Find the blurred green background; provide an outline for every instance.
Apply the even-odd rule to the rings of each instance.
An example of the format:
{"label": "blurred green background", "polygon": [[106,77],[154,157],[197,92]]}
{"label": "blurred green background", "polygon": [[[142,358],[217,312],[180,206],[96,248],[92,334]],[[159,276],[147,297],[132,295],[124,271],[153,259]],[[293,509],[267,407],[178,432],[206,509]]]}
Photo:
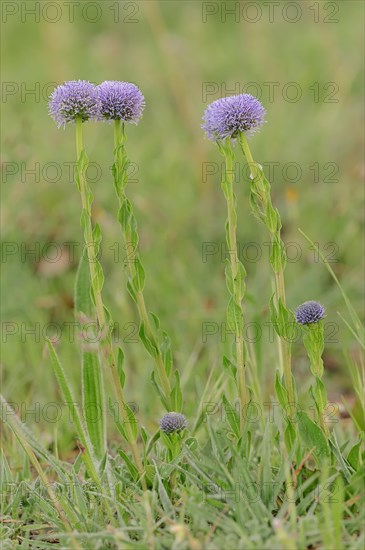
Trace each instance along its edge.
{"label": "blurred green background", "polygon": [[[174,356],[185,386],[186,413],[192,414],[209,372],[220,373],[222,351],[230,346],[223,329],[227,296],[224,279],[224,259],[220,253],[203,257],[205,243],[224,248],[225,204],[220,186],[221,158],[215,145],[204,137],[200,120],[208,102],[230,93],[257,92],[267,111],[267,124],[250,141],[255,159],[262,164],[275,163],[271,179],[273,200],[283,216],[283,239],[293,245],[286,271],[288,302],[292,309],[309,298],[321,301],[327,309],[326,375],[332,400],[347,392],[351,383],[343,353],[357,358],[356,342],[336,312],[347,313],[339,290],[298,232],[299,227],[319,243],[361,317],[363,271],[363,28],[363,1],[282,3],[274,8],[273,3],[251,2],[148,1],[136,2],[75,2],[72,19],[66,2],[29,2],[2,2],[3,41],[2,86],[2,240],[3,393],[11,401],[32,406],[60,399],[44,348],[44,334],[62,333],[57,346],[68,373],[79,385],[80,369],[77,342],[69,342],[67,323],[73,323],[72,299],[74,279],[81,250],[80,197],[70,178],[69,163],[75,161],[74,126],[59,131],[47,113],[47,97],[57,83],[73,79],[133,81],[141,87],[146,99],[145,115],[137,127],[128,127],[128,151],[135,168],[128,190],[139,223],[141,256],[147,273],[146,293],[149,309],[158,314],[173,340]],[[111,125],[91,123],[84,126],[84,139],[90,159],[101,168],[90,172],[95,200],[92,214],[103,231],[102,261],[106,277],[105,300],[119,326],[119,336],[127,355],[128,397],[138,403],[143,421],[154,425],[161,407],[151,394],[149,382],[150,360],[136,339],[134,307],[125,290],[126,276],[110,169],[113,151]],[[238,171],[237,180],[239,240],[248,274],[247,282],[246,321],[262,324],[262,337],[255,343],[262,381],[270,394],[276,365],[276,344],[269,341],[268,302],[272,291],[266,231],[249,212],[247,174]],[[309,385],[307,361],[299,340],[294,347],[294,372],[304,392]],[[76,243],[74,259],[69,254],[71,242]],[[25,420],[35,422],[35,415],[28,411]],[[253,262],[256,250],[262,258]],[[34,326],[39,334],[27,334]]]}

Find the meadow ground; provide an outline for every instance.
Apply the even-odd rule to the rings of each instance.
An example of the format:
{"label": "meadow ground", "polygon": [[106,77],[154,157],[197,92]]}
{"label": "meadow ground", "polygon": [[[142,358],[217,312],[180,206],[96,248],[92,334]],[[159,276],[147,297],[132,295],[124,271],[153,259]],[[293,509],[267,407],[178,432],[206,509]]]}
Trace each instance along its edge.
{"label": "meadow ground", "polygon": [[[35,436],[28,438],[5,407],[8,424],[2,428],[2,548],[198,548],[362,548],[364,543],[362,508],[363,458],[360,444],[364,425],[362,396],[364,367],[359,327],[355,326],[342,292],[363,321],[363,65],[363,2],[180,2],[172,1],[77,2],[70,12],[69,2],[2,2],[2,393]],[[111,168],[113,161],[113,130],[109,124],[85,124],[84,142],[92,164],[87,171],[94,198],[92,216],[102,229],[101,261],[105,276],[103,296],[115,323],[113,342],[124,349],[125,392],[150,443],[139,437],[139,450],[144,448],[148,490],[144,491],[129,459],[129,450],[110,414],[108,418],[109,459],[100,465],[101,487],[85,473],[75,431],[53,372],[45,338],[50,337],[55,343],[77,401],[81,399],[80,337],[74,322],[74,284],[84,240],[80,223],[80,197],[74,182],[75,138],[71,124],[59,131],[47,113],[47,98],[57,84],[73,79],[131,81],[139,85],[147,101],[140,125],[128,127],[129,182],[128,191],[139,226],[139,248],[146,273],[145,294],[149,309],[156,313],[171,337],[175,365],[179,372],[188,426],[181,449],[165,449],[170,441],[159,438],[158,421],[165,411],[149,380],[153,363],[138,339],[139,321],[134,304],[127,292],[126,252],[121,239]],[[284,424],[274,387],[278,360],[277,338],[270,323],[269,301],[273,291],[267,230],[250,212],[248,170],[238,153],[234,167],[238,217],[237,239],[240,258],[246,267],[245,327],[249,356],[249,384],[254,387],[259,417],[251,425],[244,444],[238,445],[222,404],[222,393],[234,400],[236,386],[223,366],[223,355],[231,355],[232,336],[226,326],[227,289],[224,278],[226,205],[221,187],[223,157],[201,129],[201,118],[209,102],[223,96],[245,92],[257,96],[267,110],[267,124],[250,140],[251,150],[271,182],[273,203],[280,211],[287,254],[285,275],[288,307],[293,310],[307,299],[325,304],[324,382],[331,405],[327,412],[331,433],[328,460],[317,461],[312,445],[284,444]],[[315,413],[309,389],[313,381],[299,332],[292,345],[292,364],[301,408]],[[44,472],[60,493],[54,501],[45,489]],[[104,393],[113,401],[113,382],[106,372]],[[312,250],[299,228],[320,246]],[[43,470],[37,472],[31,450],[35,451]],[[328,272],[329,265],[341,285]]]}

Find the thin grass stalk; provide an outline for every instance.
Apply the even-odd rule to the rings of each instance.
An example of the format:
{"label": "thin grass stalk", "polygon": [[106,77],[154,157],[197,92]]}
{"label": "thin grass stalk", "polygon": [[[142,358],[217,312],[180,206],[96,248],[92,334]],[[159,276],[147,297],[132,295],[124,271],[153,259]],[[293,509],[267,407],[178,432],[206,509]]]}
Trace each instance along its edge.
{"label": "thin grass stalk", "polygon": [[42,481],[47,491],[50,498],[59,514],[61,520],[74,545],[75,549],[80,550],[81,548],[74,537],[72,535],[72,528],[66,515],[59,503],[59,500],[53,490],[52,485],[47,475],[43,470],[32,447],[32,443],[29,443],[29,439],[27,431],[23,431],[23,424],[16,416],[14,411],[11,411],[11,407],[4,398],[0,395],[1,410],[2,414],[6,411],[3,421],[6,422],[23,448],[30,461],[34,467]]}

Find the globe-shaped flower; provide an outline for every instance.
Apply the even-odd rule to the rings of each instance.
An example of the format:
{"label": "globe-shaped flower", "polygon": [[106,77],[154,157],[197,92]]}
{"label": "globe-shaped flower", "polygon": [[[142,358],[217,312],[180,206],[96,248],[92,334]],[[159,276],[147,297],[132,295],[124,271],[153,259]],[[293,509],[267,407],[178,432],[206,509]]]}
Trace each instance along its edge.
{"label": "globe-shaped flower", "polygon": [[211,103],[207,108],[204,114],[202,127],[205,131],[208,138],[216,141],[224,139],[228,137],[232,138],[236,138],[240,132],[251,133],[261,127],[264,122],[266,112],[260,101],[250,94],[240,94],[219,99]]}
{"label": "globe-shaped flower", "polygon": [[307,301],[300,305],[297,309],[295,314],[297,323],[302,324],[302,325],[316,323],[323,319],[325,315],[325,309],[319,302],[313,301]]}
{"label": "globe-shaped flower", "polygon": [[98,95],[96,90],[96,86],[88,81],[80,80],[68,81],[56,88],[51,95],[49,103],[49,113],[56,123],[59,128],[69,122],[74,122],[79,118],[84,122],[97,116],[99,109],[99,104]]}
{"label": "globe-shaped flower", "polygon": [[177,432],[182,430],[186,427],[187,423],[187,419],[183,414],[175,412],[170,412],[165,414],[160,421],[160,427],[163,432],[168,433]]}
{"label": "globe-shaped flower", "polygon": [[127,82],[111,81],[106,81],[97,87],[100,103],[99,119],[104,120],[120,120],[126,122],[137,124],[142,115],[145,105],[145,99],[140,89],[135,84]]}

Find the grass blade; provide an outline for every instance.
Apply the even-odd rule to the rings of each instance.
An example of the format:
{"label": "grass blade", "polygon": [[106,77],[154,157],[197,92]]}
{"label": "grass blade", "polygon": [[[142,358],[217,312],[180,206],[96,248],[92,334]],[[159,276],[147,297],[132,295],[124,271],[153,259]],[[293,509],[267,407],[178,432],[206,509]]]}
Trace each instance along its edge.
{"label": "grass blade", "polygon": [[[354,332],[357,334],[357,339],[364,350],[365,350],[365,330],[358,315],[355,310],[350,301],[340,282],[332,269],[330,265],[320,250],[318,245],[311,240],[300,228],[299,231],[311,246],[318,254],[326,268],[337,285],[338,286],[343,297],[352,320],[354,326],[352,327]],[[349,326],[347,322],[347,326]]]}

